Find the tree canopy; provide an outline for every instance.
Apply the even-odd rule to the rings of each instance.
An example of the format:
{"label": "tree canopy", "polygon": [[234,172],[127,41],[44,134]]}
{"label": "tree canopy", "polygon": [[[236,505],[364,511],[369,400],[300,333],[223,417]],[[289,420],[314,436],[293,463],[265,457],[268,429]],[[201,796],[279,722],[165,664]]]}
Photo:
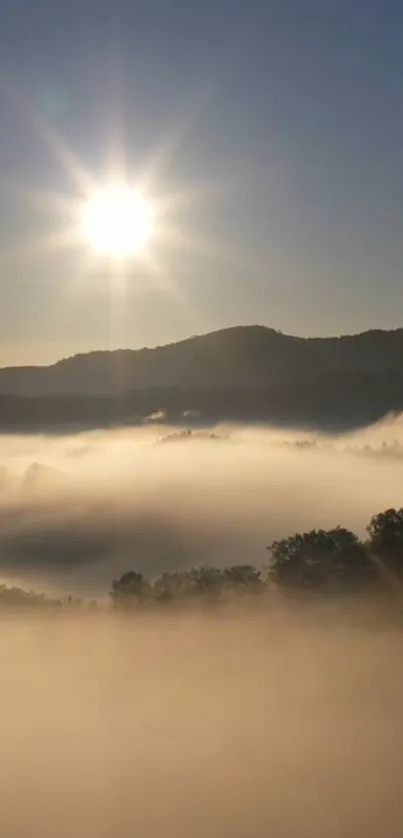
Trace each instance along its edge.
{"label": "tree canopy", "polygon": [[270,577],[279,587],[336,591],[352,587],[365,586],[375,581],[377,574],[377,570],[364,545],[354,533],[342,527],[337,527],[330,530],[315,530],[295,535],[273,542],[268,548],[271,555]]}
{"label": "tree canopy", "polygon": [[378,558],[385,563],[388,568],[400,577],[403,575],[403,508],[397,509],[391,508],[383,512],[379,513],[372,517],[367,529],[370,547]]}

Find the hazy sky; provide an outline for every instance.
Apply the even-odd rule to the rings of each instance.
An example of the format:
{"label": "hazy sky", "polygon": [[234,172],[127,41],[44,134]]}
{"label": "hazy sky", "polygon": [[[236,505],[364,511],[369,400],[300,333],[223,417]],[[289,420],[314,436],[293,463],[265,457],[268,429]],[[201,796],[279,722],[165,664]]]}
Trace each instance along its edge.
{"label": "hazy sky", "polygon": [[[153,345],[226,325],[258,322],[298,334],[330,334],[401,325],[403,242],[403,11],[400,0],[213,0],[194,2],[182,0],[68,0],[0,0],[1,110],[0,151],[0,363],[45,362],[73,352],[116,345]],[[78,199],[78,184],[43,137],[43,125],[60,135],[94,177],[103,182],[115,148],[124,148],[128,173],[134,182],[152,161],[154,195],[194,195],[173,210],[170,221],[193,246],[156,241],[153,248],[160,274],[158,281],[141,263],[133,267],[117,300],[106,264],[99,264],[95,272],[84,268],[85,248],[57,249],[32,247],[39,238],[63,230],[64,216],[44,200],[49,193]]]}

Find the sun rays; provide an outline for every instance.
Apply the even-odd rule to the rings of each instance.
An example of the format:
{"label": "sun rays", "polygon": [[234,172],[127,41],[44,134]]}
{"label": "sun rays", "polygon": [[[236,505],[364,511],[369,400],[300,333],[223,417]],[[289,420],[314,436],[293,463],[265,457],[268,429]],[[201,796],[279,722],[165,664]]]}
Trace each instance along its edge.
{"label": "sun rays", "polygon": [[126,315],[129,300],[149,289],[166,296],[184,309],[191,331],[197,327],[200,313],[192,303],[190,291],[182,280],[183,266],[177,258],[199,258],[210,263],[217,261],[217,270],[233,261],[232,248],[210,240],[199,226],[200,219],[208,218],[209,209],[227,190],[215,177],[178,181],[174,161],[184,150],[199,107],[193,100],[187,112],[182,113],[143,159],[133,166],[133,150],[119,127],[119,119],[112,126],[113,137],[105,138],[105,168],[95,175],[70,145],[66,138],[23,97],[12,89],[13,100],[25,120],[71,183],[64,193],[49,188],[49,181],[41,190],[15,184],[13,200],[19,202],[25,217],[33,221],[26,224],[24,237],[2,249],[1,260],[6,271],[18,262],[22,268],[52,270],[52,263],[63,267],[55,305],[63,313],[99,292],[109,299],[111,323]]}

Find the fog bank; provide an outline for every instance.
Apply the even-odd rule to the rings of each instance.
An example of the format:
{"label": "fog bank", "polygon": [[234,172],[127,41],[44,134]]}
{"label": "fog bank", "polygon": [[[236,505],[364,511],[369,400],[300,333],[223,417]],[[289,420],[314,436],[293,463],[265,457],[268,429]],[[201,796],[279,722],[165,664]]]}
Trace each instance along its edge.
{"label": "fog bank", "polygon": [[79,620],[2,621],[0,639],[2,682],[0,804],[2,833],[9,838],[72,838],[117,838],[174,836],[178,838],[268,838],[358,838],[399,837],[402,833],[401,779],[403,764],[401,722],[403,637],[399,631],[363,630],[353,621],[327,621],[325,629],[316,613],[283,612],[269,616],[252,615],[218,621],[202,619],[120,621],[110,615]]}
{"label": "fog bank", "polygon": [[68,437],[0,437],[0,574],[3,580],[53,590],[101,596],[107,592],[111,579],[132,568],[152,575],[197,564],[252,563],[261,567],[267,560],[266,545],[276,538],[315,527],[329,528],[341,524],[362,535],[371,515],[388,507],[403,505],[403,485],[401,477],[403,450],[403,422],[393,418],[366,430],[338,437],[249,427],[218,427],[210,435],[159,426],[87,433]]}

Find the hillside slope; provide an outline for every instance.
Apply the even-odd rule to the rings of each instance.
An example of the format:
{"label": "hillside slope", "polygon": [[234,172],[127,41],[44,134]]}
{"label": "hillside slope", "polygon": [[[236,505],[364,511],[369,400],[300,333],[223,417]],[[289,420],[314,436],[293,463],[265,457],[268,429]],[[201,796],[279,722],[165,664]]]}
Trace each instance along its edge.
{"label": "hillside slope", "polygon": [[0,430],[24,431],[92,428],[113,425],[140,423],[152,414],[163,411],[166,420],[177,423],[190,421],[187,411],[193,411],[205,424],[228,420],[262,422],[315,427],[325,430],[350,428],[371,423],[391,412],[403,412],[403,329],[390,332],[375,331],[348,337],[307,339],[289,336],[263,327],[236,327],[153,349],[94,352],[69,358],[47,367],[6,368],[0,370]]}
{"label": "hillside slope", "polygon": [[266,388],[317,376],[352,374],[399,376],[403,371],[403,329],[392,331],[371,331],[359,335],[336,338],[303,338],[284,335],[269,328],[254,326],[227,329],[153,349],[129,350],[117,350],[113,352],[94,352],[74,356],[47,367],[20,367],[0,369],[0,393],[25,396],[64,395],[106,396],[131,391],[165,387],[188,388],[226,388],[233,389]]}

